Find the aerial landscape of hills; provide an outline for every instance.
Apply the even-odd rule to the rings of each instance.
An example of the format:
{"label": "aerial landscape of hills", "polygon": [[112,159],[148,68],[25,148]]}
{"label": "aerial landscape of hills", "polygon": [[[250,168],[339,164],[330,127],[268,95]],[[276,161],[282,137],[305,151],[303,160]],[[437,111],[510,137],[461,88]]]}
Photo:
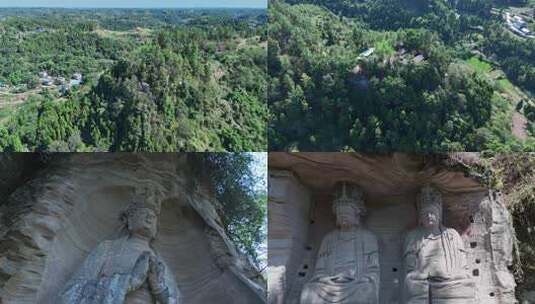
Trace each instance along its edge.
{"label": "aerial landscape of hills", "polygon": [[437,0],[413,1],[379,0],[369,1],[273,0],[270,7],[268,70],[270,81],[269,99],[270,117],[268,134],[270,150],[305,151],[509,151],[534,150],[535,93],[535,74],[534,3],[529,1],[447,1]]}
{"label": "aerial landscape of hills", "polygon": [[267,143],[265,127],[267,119],[266,94],[266,57],[267,52],[266,11],[262,9],[77,9],[51,8],[1,8],[0,14],[0,150],[9,151],[242,151],[265,150]]}
{"label": "aerial landscape of hills", "polygon": [[0,147],[3,151],[266,151],[406,151],[410,152],[441,151],[535,151],[534,131],[535,49],[534,1],[477,0],[463,1],[421,0],[417,1],[385,0],[362,1],[272,0],[268,9],[227,8],[211,9],[130,9],[2,8],[0,12]]}
{"label": "aerial landscape of hills", "polygon": [[12,3],[0,2],[0,303],[53,303],[56,296],[68,304],[92,302],[135,303],[294,303],[311,304],[342,303],[535,303],[535,0],[19,0]]}

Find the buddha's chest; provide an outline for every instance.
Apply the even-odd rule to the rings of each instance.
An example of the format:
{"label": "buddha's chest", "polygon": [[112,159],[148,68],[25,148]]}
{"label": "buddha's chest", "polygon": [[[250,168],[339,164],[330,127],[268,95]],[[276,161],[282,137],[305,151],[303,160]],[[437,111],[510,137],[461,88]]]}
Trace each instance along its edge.
{"label": "buddha's chest", "polygon": [[452,260],[455,258],[453,250],[454,250],[446,238],[438,238],[434,239],[428,239],[422,247],[420,251],[420,259],[421,267],[431,276],[439,276],[444,273],[448,271],[451,266]]}
{"label": "buddha's chest", "polygon": [[334,254],[335,264],[342,266],[354,265],[357,261],[358,255],[355,249],[355,238],[348,238],[344,239],[337,239],[335,249],[333,253]]}
{"label": "buddha's chest", "polygon": [[112,247],[105,255],[103,259],[102,267],[100,271],[101,276],[111,277],[115,274],[129,274],[132,270],[143,253],[147,251],[153,253],[149,246],[142,246],[137,244],[133,244],[125,242]]}
{"label": "buddha's chest", "polygon": [[149,289],[148,284],[144,284],[140,289],[130,292],[127,296],[125,300],[125,304],[151,304],[156,303],[156,302],[151,294]]}

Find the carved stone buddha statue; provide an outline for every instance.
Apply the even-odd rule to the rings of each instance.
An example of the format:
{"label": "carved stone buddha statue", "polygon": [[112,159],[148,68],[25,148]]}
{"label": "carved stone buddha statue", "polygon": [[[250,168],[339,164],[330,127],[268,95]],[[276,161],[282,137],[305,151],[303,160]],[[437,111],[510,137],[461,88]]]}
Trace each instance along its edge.
{"label": "carved stone buddha statue", "polygon": [[300,302],[304,304],[339,303],[346,304],[378,304],[379,280],[380,275],[377,239],[373,233],[361,226],[361,219],[366,213],[362,193],[356,186],[344,182],[337,185],[333,207],[333,211],[336,215],[337,229],[326,235],[322,241],[317,257],[315,269],[312,277],[302,290]]}
{"label": "carved stone buddha statue", "polygon": [[90,253],[74,276],[70,279],[60,297],[61,303],[71,304],[153,303],[172,304],[178,304],[178,291],[173,276],[163,261],[151,246],[151,242],[156,237],[159,211],[159,205],[146,199],[141,201],[138,196],[120,216],[125,225],[126,236],[113,240],[108,240],[101,243]]}
{"label": "carved stone buddha statue", "polygon": [[419,222],[419,227],[408,233],[404,244],[405,290],[405,303],[412,304],[426,304],[430,303],[437,304],[469,304],[475,302],[475,285],[468,272],[464,242],[459,234],[455,229],[447,228],[442,225],[442,198],[439,191],[429,186],[425,186],[421,191],[417,203]]}

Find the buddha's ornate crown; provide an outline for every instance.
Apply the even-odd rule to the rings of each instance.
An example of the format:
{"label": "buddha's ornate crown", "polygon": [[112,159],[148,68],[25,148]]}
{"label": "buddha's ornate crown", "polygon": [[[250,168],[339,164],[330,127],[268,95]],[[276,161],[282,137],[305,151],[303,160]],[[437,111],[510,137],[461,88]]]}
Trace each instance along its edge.
{"label": "buddha's ornate crown", "polygon": [[421,210],[424,208],[432,208],[439,211],[442,215],[442,194],[435,188],[429,185],[425,185],[421,190],[418,196],[417,201],[417,210]]}
{"label": "buddha's ornate crown", "polygon": [[153,211],[156,215],[160,215],[160,202],[156,198],[155,192],[148,188],[135,188],[132,194],[130,202],[123,212],[121,214],[121,218],[124,222],[130,216],[140,209],[149,209]]}
{"label": "buddha's ornate crown", "polygon": [[351,207],[359,211],[362,216],[366,213],[366,208],[364,204],[363,195],[362,190],[356,185],[345,181],[343,182],[338,182],[335,187],[335,190],[333,204],[333,212],[336,212],[336,208],[343,205]]}

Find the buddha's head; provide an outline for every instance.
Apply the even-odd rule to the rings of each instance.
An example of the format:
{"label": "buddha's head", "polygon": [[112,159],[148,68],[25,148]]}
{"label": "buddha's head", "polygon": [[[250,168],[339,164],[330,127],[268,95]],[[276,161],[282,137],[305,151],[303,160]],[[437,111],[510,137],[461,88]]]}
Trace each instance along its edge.
{"label": "buddha's head", "polygon": [[121,219],[123,222],[130,235],[137,236],[151,240],[155,238],[158,230],[158,218],[159,212],[158,205],[153,203],[150,199],[151,199],[145,192],[141,195],[135,195],[134,199],[123,212],[121,215]]}
{"label": "buddha's head", "polygon": [[346,228],[360,225],[361,219],[366,213],[366,209],[364,204],[362,191],[356,185],[345,182],[341,182],[336,185],[335,192],[335,198],[333,202],[333,211],[336,216],[337,225],[342,228]]}
{"label": "buddha's head", "polygon": [[436,189],[426,184],[421,190],[418,196],[417,201],[417,207],[418,213],[419,223],[422,227],[431,229],[440,227],[442,220],[442,197],[440,192]]}

